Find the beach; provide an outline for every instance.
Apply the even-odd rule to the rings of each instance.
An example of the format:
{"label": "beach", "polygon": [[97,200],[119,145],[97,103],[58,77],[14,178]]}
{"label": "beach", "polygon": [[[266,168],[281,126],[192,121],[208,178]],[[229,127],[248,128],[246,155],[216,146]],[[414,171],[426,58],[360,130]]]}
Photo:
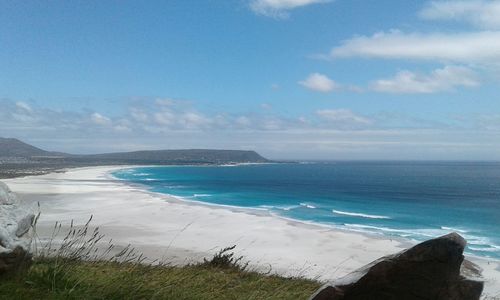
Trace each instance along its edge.
{"label": "beach", "polygon": [[[391,239],[380,236],[347,231],[290,220],[271,215],[267,211],[209,205],[183,201],[178,198],[162,194],[152,193],[139,186],[133,186],[112,177],[109,172],[126,167],[92,167],[72,169],[62,172],[4,180],[23,202],[34,207],[40,202],[41,216],[36,230],[43,237],[49,237],[56,221],[68,226],[72,220],[77,224],[83,224],[92,216],[91,226],[98,226],[103,234],[115,244],[121,246],[131,245],[151,259],[180,264],[200,261],[211,256],[222,248],[237,245],[235,252],[249,262],[251,267],[263,272],[269,272],[287,276],[302,276],[326,281],[341,277],[370,262],[383,256],[397,252],[412,245],[410,241]],[[481,267],[486,281],[485,294],[500,295],[500,265],[498,261],[470,257],[472,261]]]}

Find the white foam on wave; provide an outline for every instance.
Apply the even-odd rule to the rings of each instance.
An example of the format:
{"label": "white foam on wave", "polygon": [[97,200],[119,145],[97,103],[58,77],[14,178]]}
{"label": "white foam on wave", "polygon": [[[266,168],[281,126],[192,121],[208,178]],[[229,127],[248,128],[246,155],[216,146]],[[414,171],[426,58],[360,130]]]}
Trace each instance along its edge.
{"label": "white foam on wave", "polygon": [[473,230],[458,228],[453,227],[441,226],[441,229],[447,232],[452,231],[460,233],[467,241],[470,250],[481,251],[495,251],[493,250],[475,250],[478,249],[485,249],[494,248],[492,249],[498,248],[500,251],[500,247],[494,245],[490,238],[473,234]]}
{"label": "white foam on wave", "polygon": [[153,174],[148,173],[136,173],[132,175],[135,176],[149,176]]}
{"label": "white foam on wave", "polygon": [[345,227],[349,228],[353,228],[367,230],[370,232],[375,231],[391,232],[398,233],[410,233],[409,231],[400,229],[396,229],[384,227],[373,226],[369,225],[353,224],[344,224]]}
{"label": "white foam on wave", "polygon": [[209,197],[213,195],[210,194],[195,194],[192,196],[196,198],[201,197]]}
{"label": "white foam on wave", "polygon": [[441,225],[441,229],[449,231],[457,232],[462,233],[466,233],[469,231],[462,229],[452,227],[442,226]]}
{"label": "white foam on wave", "polygon": [[494,246],[495,245],[491,245],[487,247],[473,247],[469,246],[468,249],[473,251],[488,252],[500,252],[500,247]]}
{"label": "white foam on wave", "polygon": [[373,215],[361,213],[351,212],[336,210],[332,210],[333,213],[340,215],[345,215],[349,216],[366,218],[375,219],[391,219],[391,217],[379,215]]}
{"label": "white foam on wave", "polygon": [[462,234],[465,239],[466,239],[468,244],[472,246],[478,246],[480,247],[485,246],[489,246],[494,245],[490,239],[486,237],[476,236],[477,235]]}
{"label": "white foam on wave", "polygon": [[[344,224],[347,230],[369,233],[375,233],[395,235],[417,241],[420,241],[441,236],[447,233],[447,231],[441,227],[440,229],[423,228],[417,229],[400,229],[357,224]],[[500,252],[500,247],[491,242],[491,240],[485,237],[467,234],[462,234],[468,243],[468,249],[472,251],[485,252]],[[461,231],[467,232],[467,230],[463,230]]]}
{"label": "white foam on wave", "polygon": [[301,206],[308,208],[314,209],[317,207],[306,203],[300,203],[300,207]]}
{"label": "white foam on wave", "polygon": [[261,205],[258,207],[271,210],[275,209],[287,211],[300,207],[301,206],[295,205],[285,206],[281,206],[265,205]]}
{"label": "white foam on wave", "polygon": [[384,227],[356,224],[345,224],[343,225],[349,229],[363,230],[367,232],[379,232],[391,234],[395,234],[401,236],[409,238],[418,236],[424,239],[431,238],[443,235],[445,233],[440,229],[400,229]]}
{"label": "white foam on wave", "polygon": [[170,186],[163,186],[163,188],[172,189],[178,189],[185,188],[185,186],[181,185],[174,185]]}
{"label": "white foam on wave", "polygon": [[171,197],[181,202],[193,203],[198,204],[204,205],[212,207],[220,207],[238,210],[253,211],[263,211],[267,210],[267,209],[260,207],[247,207],[232,205],[221,204],[202,201],[196,200],[192,198],[183,196],[179,196],[171,194],[159,193],[155,193],[165,196]]}

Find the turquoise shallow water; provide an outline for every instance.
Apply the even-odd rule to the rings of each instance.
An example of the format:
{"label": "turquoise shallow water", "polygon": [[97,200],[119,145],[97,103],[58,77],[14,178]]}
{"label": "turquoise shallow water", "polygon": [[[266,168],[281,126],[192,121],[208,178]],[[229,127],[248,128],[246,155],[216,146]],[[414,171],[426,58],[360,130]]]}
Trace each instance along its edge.
{"label": "turquoise shallow water", "polygon": [[467,252],[474,255],[500,259],[500,163],[433,162],[329,162],[324,163],[276,164],[228,166],[191,166],[141,167],[114,171],[113,176],[132,183],[141,184],[152,191],[182,197],[188,200],[216,204],[268,210],[273,214],[302,221],[312,222],[347,230],[380,234],[390,237],[400,237],[420,241],[456,230],[469,241]]}

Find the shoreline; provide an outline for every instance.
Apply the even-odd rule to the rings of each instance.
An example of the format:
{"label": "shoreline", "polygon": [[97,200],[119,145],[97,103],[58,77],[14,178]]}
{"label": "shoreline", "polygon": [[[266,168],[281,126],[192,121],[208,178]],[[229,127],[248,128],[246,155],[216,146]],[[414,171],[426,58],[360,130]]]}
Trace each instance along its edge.
{"label": "shoreline", "polygon": [[[147,193],[160,198],[165,197],[173,201],[177,201],[184,204],[198,206],[203,206],[214,209],[226,209],[235,212],[241,212],[258,216],[268,216],[281,219],[294,224],[299,224],[303,226],[312,226],[321,229],[326,229],[362,235],[367,237],[367,238],[398,241],[401,245],[402,250],[422,242],[422,240],[411,239],[399,236],[388,236],[381,232],[377,232],[361,230],[357,230],[311,221],[301,220],[283,216],[268,209],[263,207],[247,207],[232,205],[220,204],[191,199],[184,197],[162,192],[151,191],[146,184],[131,182],[126,179],[122,179],[115,177],[112,173],[119,170],[133,169],[147,167],[147,168],[162,167],[179,167],[178,165],[134,165],[130,166],[126,166],[106,172],[106,177],[111,180],[115,180],[119,182],[143,192]],[[498,263],[500,269],[500,258],[488,257],[481,256],[470,253],[464,252],[464,257]],[[218,167],[229,167],[243,165],[259,165],[268,163],[242,163],[231,165],[218,165]],[[465,231],[458,229],[441,226],[441,229],[451,232],[455,232],[462,235]],[[197,165],[181,165],[180,167],[201,167]]]}
{"label": "shoreline", "polygon": [[[199,260],[212,254],[222,248],[236,244],[237,255],[242,255],[249,260],[251,265],[262,270],[272,268],[273,272],[286,276],[303,276],[324,281],[340,277],[382,256],[400,251],[415,243],[401,239],[385,237],[381,235],[359,232],[277,216],[264,209],[259,213],[254,208],[243,208],[191,201],[179,197],[153,192],[114,177],[109,173],[118,170],[142,166],[123,165],[66,169],[64,173],[53,173],[4,180],[22,200],[32,204],[39,200],[43,210],[39,225],[44,232],[53,227],[55,221],[67,222],[73,219],[81,223],[94,214],[93,225],[100,227],[101,231],[119,245],[131,244],[151,259],[168,257],[179,264]],[[486,280],[485,293],[493,296],[500,294],[500,260],[466,256],[481,267]]]}
{"label": "shoreline", "polygon": [[[214,209],[218,209],[229,210],[237,213],[241,212],[257,216],[266,216],[280,219],[293,225],[306,226],[311,226],[317,229],[330,230],[358,234],[373,239],[391,240],[399,242],[401,249],[405,249],[419,243],[419,241],[406,239],[402,237],[389,237],[374,232],[350,230],[346,228],[337,227],[312,221],[306,221],[287,217],[271,212],[268,208],[250,207],[243,207],[231,205],[220,204],[188,199],[184,197],[166,193],[150,191],[147,186],[139,183],[133,183],[126,180],[115,177],[111,173],[117,170],[109,170],[105,175],[111,180],[115,180],[140,191],[160,198],[164,197],[172,201],[176,201],[185,205],[202,206]],[[128,166],[118,170],[129,169],[144,167],[144,166]],[[487,259],[479,256],[468,255],[468,256],[480,259]],[[169,167],[161,165],[159,166],[146,166],[147,167]],[[490,259],[500,263],[500,261],[493,258]],[[232,165],[220,165],[223,166],[234,166]]]}

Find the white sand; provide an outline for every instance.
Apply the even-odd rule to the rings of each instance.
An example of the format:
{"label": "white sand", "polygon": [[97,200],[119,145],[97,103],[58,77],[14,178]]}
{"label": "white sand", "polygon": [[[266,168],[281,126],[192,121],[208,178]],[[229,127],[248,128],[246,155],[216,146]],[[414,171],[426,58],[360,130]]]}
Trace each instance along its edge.
{"label": "white sand", "polygon": [[[100,231],[119,245],[132,244],[151,259],[162,259],[176,263],[196,261],[209,256],[223,247],[237,245],[237,253],[244,256],[256,268],[291,276],[299,275],[324,280],[331,280],[344,275],[382,256],[399,251],[410,244],[405,242],[338,230],[286,220],[263,212],[203,205],[180,201],[173,197],[151,193],[112,179],[107,172],[124,167],[90,167],[67,170],[67,172],[4,180],[23,201],[30,203],[40,202],[42,214],[38,226],[40,232],[48,234],[56,221],[68,224],[72,219],[81,224],[93,215],[92,225],[100,227]],[[500,262],[472,258],[480,266],[486,279],[485,294],[500,295]]]}

